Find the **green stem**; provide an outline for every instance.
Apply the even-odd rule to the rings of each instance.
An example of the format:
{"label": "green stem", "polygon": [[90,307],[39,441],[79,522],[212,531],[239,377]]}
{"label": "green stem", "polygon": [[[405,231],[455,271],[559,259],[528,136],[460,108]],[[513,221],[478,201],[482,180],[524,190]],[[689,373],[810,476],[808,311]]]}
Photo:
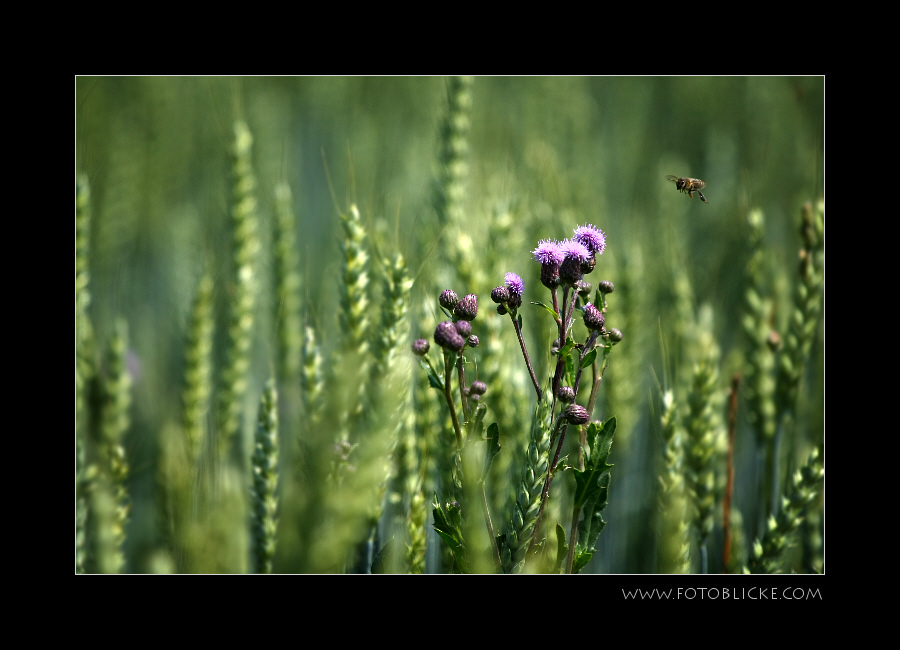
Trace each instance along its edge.
{"label": "green stem", "polygon": [[576,505],[573,509],[573,515],[566,561],[565,573],[570,574],[573,572],[574,556],[578,532],[578,524],[580,516],[581,508]]}
{"label": "green stem", "polygon": [[529,357],[518,321],[513,311],[509,311],[508,313],[512,321],[530,376],[537,394],[538,401],[541,401],[542,397],[542,392],[538,380],[537,380]]}
{"label": "green stem", "polygon": [[445,349],[443,351],[445,363],[444,382],[444,394],[451,416],[457,443],[457,453],[461,452],[463,445],[463,439],[460,426],[451,392],[451,383],[450,379],[452,372],[453,364],[451,360],[450,352]]}

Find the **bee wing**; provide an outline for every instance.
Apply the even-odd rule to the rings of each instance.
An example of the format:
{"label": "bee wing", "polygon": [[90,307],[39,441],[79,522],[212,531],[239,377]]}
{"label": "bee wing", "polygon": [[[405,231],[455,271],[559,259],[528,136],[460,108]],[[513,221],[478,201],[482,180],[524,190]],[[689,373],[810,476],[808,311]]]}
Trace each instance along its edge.
{"label": "bee wing", "polygon": [[694,187],[694,189],[698,190],[704,188],[706,184],[705,182],[699,179],[696,179],[692,178],[691,180]]}
{"label": "bee wing", "polygon": [[670,181],[677,182],[678,178],[677,176],[672,175],[668,175],[667,174],[666,179]]}

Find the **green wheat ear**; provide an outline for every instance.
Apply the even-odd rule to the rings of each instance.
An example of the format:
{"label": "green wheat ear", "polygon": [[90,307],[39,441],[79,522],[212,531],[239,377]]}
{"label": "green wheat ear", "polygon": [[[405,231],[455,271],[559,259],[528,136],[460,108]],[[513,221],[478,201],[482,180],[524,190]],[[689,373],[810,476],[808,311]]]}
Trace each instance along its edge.
{"label": "green wheat ear", "polygon": [[212,357],[214,326],[213,309],[213,283],[211,274],[208,269],[200,279],[191,313],[186,350],[185,385],[183,396],[184,408],[183,421],[188,454],[191,463],[196,469],[207,435],[207,420],[211,391]]}
{"label": "green wheat ear", "polygon": [[819,449],[815,448],[811,453],[805,466],[794,473],[788,495],[782,499],[782,506],[776,517],[769,517],[766,532],[762,539],[754,542],[752,556],[746,573],[778,573],[783,570],[785,562],[785,553],[793,542],[794,533],[805,517],[805,512],[812,504],[817,495],[824,477],[824,467],[821,460]]}
{"label": "green wheat ear", "polygon": [[94,489],[94,514],[97,519],[97,527],[95,531],[101,542],[98,551],[97,568],[100,573],[120,573],[124,565],[123,544],[125,539],[130,503],[126,482],[129,474],[129,468],[123,444],[123,437],[130,424],[131,382],[127,367],[128,334],[126,321],[117,318],[114,334],[110,341],[107,357],[107,375],[103,385],[103,401],[100,428],[98,485]]}
{"label": "green wheat ear", "polygon": [[688,492],[692,500],[694,512],[693,523],[698,537],[702,573],[706,573],[706,546],[713,529],[716,500],[716,490],[718,457],[717,453],[724,435],[720,414],[723,396],[718,379],[719,350],[712,336],[710,318],[701,318],[697,330],[700,356],[693,368],[691,386],[688,395],[688,410],[684,417],[685,437],[685,475]]}
{"label": "green wheat ear", "polygon": [[670,390],[663,393],[661,422],[662,426],[662,435],[665,442],[663,474],[660,478],[659,511],[660,524],[659,569],[660,573],[689,574],[691,569],[690,540],[690,527],[686,515],[687,504],[685,491],[683,438],[683,431],[678,418],[678,403],[674,400],[674,393]]}
{"label": "green wheat ear", "polygon": [[552,390],[546,389],[542,401],[536,403],[532,422],[531,437],[526,454],[521,478],[516,487],[515,499],[512,505],[512,513],[507,527],[505,540],[501,553],[501,562],[504,573],[521,572],[524,567],[527,552],[534,532],[541,501],[541,495],[549,468],[549,454],[552,429]]}
{"label": "green wheat ear", "polygon": [[252,458],[253,485],[252,490],[252,537],[257,573],[271,573],[276,540],[278,501],[277,493],[278,481],[278,432],[277,393],[274,379],[270,378],[267,382],[260,401],[254,451]]}
{"label": "green wheat ear", "polygon": [[794,409],[797,401],[798,387],[809,357],[821,310],[824,285],[824,203],[820,200],[815,207],[808,203],[803,208],[800,232],[803,244],[800,253],[800,282],[797,288],[794,310],[791,314],[790,323],[778,369],[777,388],[778,417],[782,417]]}
{"label": "green wheat ear", "polygon": [[292,194],[288,184],[284,182],[277,186],[276,191],[275,251],[277,306],[277,330],[279,346],[278,362],[280,379],[291,382],[296,379],[300,371],[303,341],[300,298],[300,281],[295,229],[296,223],[292,205]]}
{"label": "green wheat ear", "polygon": [[227,361],[222,376],[221,395],[219,407],[219,437],[218,445],[220,458],[224,458],[227,454],[233,439],[240,429],[242,421],[242,402],[247,390],[247,377],[250,361],[250,351],[254,321],[257,290],[257,258],[259,249],[256,194],[256,183],[251,161],[252,136],[246,124],[239,121],[234,125],[235,139],[232,151],[233,192],[231,213],[233,233],[233,295],[229,308]]}
{"label": "green wheat ear", "polygon": [[89,434],[88,392],[96,372],[93,335],[88,309],[90,303],[88,255],[90,239],[90,192],[87,178],[80,175],[76,187],[76,363],[75,372],[76,406],[76,573],[84,573],[87,556],[87,542],[88,496],[91,481],[89,477],[86,457]]}
{"label": "green wheat ear", "polygon": [[775,384],[774,377],[775,357],[770,342],[772,307],[770,292],[771,283],[765,273],[765,257],[762,242],[764,230],[764,215],[759,209],[750,211],[748,218],[750,233],[751,256],[746,271],[747,289],[745,293],[745,315],[743,319],[743,328],[748,341],[747,363],[744,381],[747,396],[748,416],[754,427],[760,448],[770,444],[775,434]]}

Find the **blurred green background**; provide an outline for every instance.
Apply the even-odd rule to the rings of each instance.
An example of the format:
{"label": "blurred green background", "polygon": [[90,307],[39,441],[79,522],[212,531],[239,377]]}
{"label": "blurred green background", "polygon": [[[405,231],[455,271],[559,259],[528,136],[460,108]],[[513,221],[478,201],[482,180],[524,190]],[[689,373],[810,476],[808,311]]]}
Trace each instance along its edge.
{"label": "blurred green background", "polygon": [[[600,544],[610,556],[627,558],[598,568],[639,573],[648,565],[625,527],[612,524],[648,509],[659,446],[656,380],[671,379],[673,361],[659,346],[677,309],[673,285],[676,270],[687,274],[696,306],[709,303],[723,356],[722,386],[741,365],[741,326],[749,209],[761,208],[766,217],[765,246],[782,272],[772,290],[779,302],[776,326],[786,321],[795,276],[800,206],[824,195],[824,77],[476,77],[474,82],[465,206],[477,252],[488,221],[502,213],[513,218],[512,247],[491,241],[490,250],[506,254],[485,264],[520,273],[531,292],[525,299],[546,301],[530,251],[540,238],[567,238],[580,223],[593,223],[607,232],[608,248],[591,280],[611,279],[645,296],[611,362],[609,381],[629,383],[629,442],[613,449],[614,475],[607,527]],[[153,490],[153,450],[160,428],[180,418],[184,341],[190,306],[205,260],[213,260],[219,304],[228,300],[223,278],[231,250],[229,151],[234,120],[243,118],[251,128],[264,248],[269,248],[275,185],[287,180],[294,196],[306,318],[321,328],[333,327],[338,267],[339,212],[356,202],[379,251],[401,250],[418,280],[413,289],[413,307],[437,299],[439,270],[430,267],[441,257],[428,246],[442,235],[431,204],[440,122],[446,111],[446,81],[440,77],[76,77],[76,174],[86,174],[91,186],[90,312],[99,342],[108,339],[117,315],[129,322],[134,380],[133,424],[125,443],[132,460],[133,521],[128,543],[137,546],[151,524],[136,515]],[[818,441],[824,429],[824,344],[818,341],[808,387],[809,439]],[[261,304],[253,391],[257,396],[272,352],[274,306],[269,292]],[[703,178],[708,205],[677,192],[666,174]],[[454,287],[459,294],[477,292],[485,305],[488,291],[503,279],[491,277],[486,287]],[[738,507],[752,508],[752,490],[736,491]],[[428,336],[435,323],[414,324],[412,337]],[[616,292],[607,323],[614,326],[617,303],[630,297]],[[616,375],[617,355],[632,375]]]}

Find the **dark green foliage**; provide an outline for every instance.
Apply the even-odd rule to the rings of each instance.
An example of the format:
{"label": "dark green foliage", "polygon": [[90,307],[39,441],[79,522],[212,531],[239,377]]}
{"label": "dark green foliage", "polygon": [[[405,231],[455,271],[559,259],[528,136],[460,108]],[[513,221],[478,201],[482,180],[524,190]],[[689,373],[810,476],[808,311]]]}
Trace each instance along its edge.
{"label": "dark green foliage", "polygon": [[609,470],[613,467],[607,461],[616,428],[616,420],[614,416],[602,425],[593,422],[588,426],[587,437],[587,447],[584,451],[584,470],[573,469],[576,485],[574,495],[575,511],[581,514],[578,529],[578,536],[573,569],[574,574],[579,572],[592,557],[599,536],[606,524],[600,513],[608,506],[610,478]]}

